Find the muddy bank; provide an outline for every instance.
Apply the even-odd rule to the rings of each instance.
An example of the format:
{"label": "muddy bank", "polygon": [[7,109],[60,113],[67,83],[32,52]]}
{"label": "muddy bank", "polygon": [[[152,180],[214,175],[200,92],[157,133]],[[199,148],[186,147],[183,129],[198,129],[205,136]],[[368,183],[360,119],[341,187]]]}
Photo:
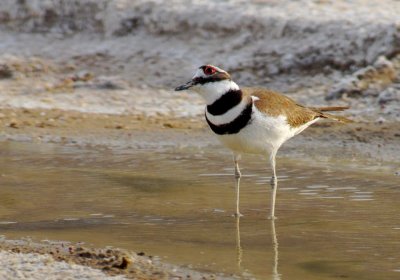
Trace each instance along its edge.
{"label": "muddy bank", "polygon": [[[5,276],[9,277],[13,274],[18,279],[63,279],[69,277],[68,279],[100,279],[113,279],[117,280],[122,279],[229,279],[225,276],[198,272],[183,267],[179,267],[162,263],[157,257],[147,256],[142,252],[136,253],[121,249],[109,248],[95,248],[89,247],[83,244],[76,244],[68,242],[44,241],[39,243],[28,240],[12,240],[0,239],[0,250],[9,252],[0,254],[0,263],[8,266],[8,270]],[[25,264],[18,264],[19,260],[25,258]],[[31,268],[27,267],[27,263],[32,264]],[[6,258],[7,262],[3,259]]]}
{"label": "muddy bank", "polygon": [[[27,109],[0,109],[0,124],[3,128],[0,138],[3,141],[7,140],[31,142],[38,143],[42,142],[59,143],[66,145],[89,146],[99,146],[112,149],[153,149],[158,150],[173,148],[194,148],[199,150],[220,145],[210,132],[202,117],[186,118],[178,118],[162,116],[154,117],[148,117],[129,115],[90,114],[71,111]],[[343,125],[339,123],[326,121],[315,124],[300,135],[285,143],[279,156],[286,157],[305,158],[309,157],[315,159],[327,157],[338,157],[343,159],[358,158],[369,159],[373,162],[398,163],[400,143],[400,126],[398,122],[387,122],[379,120],[372,122],[359,122]]]}
{"label": "muddy bank", "polygon": [[[127,80],[122,72],[116,72],[111,76],[100,73],[98,69],[111,62],[101,56],[94,56],[95,63],[86,61],[74,62],[69,61],[70,66],[66,66],[64,62],[59,63],[49,60],[34,58],[23,59],[11,56],[1,60],[5,77],[0,80],[0,108],[49,109],[71,110],[85,113],[124,114],[143,119],[150,118],[202,118],[204,107],[203,101],[196,94],[189,92],[175,92],[170,89],[165,89],[150,87]],[[313,77],[287,76],[276,77],[275,88],[305,105],[312,106],[331,106],[342,105],[352,107],[344,113],[356,121],[371,122],[395,122],[399,120],[400,88],[397,82],[400,66],[400,57],[396,57],[392,62],[382,58],[385,66],[381,68],[367,67],[338,80],[336,85],[331,89],[329,85],[337,81],[332,78],[318,75]],[[179,84],[188,79],[192,75],[191,71]],[[232,77],[236,77],[236,73],[232,73]]]}

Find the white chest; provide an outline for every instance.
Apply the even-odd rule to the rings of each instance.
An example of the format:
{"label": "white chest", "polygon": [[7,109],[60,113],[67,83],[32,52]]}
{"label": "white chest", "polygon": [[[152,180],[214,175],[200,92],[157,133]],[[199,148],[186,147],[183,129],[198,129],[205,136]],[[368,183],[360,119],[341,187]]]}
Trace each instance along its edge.
{"label": "white chest", "polygon": [[279,148],[284,142],[295,135],[296,131],[289,126],[284,116],[273,117],[267,116],[259,111],[254,106],[251,122],[237,133],[233,134],[217,135],[218,139],[222,142],[223,145],[237,153],[245,153],[268,154],[272,151]]}

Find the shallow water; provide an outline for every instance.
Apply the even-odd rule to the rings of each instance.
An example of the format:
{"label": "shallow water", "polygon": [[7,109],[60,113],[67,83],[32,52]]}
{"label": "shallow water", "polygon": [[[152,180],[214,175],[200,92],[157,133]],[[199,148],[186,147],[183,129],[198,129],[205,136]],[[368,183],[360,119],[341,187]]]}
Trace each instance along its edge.
{"label": "shallow water", "polygon": [[98,246],[115,246],[159,256],[165,261],[202,270],[238,275],[243,278],[274,279],[400,279],[400,179],[382,170],[355,164],[343,166],[337,161],[314,162],[312,166],[295,160],[278,159],[279,187],[277,201],[277,220],[273,223],[267,219],[269,208],[269,170],[266,161],[254,156],[244,157],[241,163],[243,176],[241,183],[241,212],[245,215],[238,221],[232,217],[235,197],[232,160],[227,152],[213,151],[197,151],[111,150],[96,148],[87,149],[46,144],[2,142],[0,146],[0,233],[9,238],[31,237],[36,240],[59,240],[82,241]]}

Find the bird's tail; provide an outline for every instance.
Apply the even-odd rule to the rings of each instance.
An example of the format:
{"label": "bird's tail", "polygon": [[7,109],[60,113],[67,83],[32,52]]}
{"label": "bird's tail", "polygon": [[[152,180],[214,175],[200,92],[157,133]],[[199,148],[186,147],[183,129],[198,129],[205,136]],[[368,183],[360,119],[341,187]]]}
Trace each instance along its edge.
{"label": "bird's tail", "polygon": [[330,114],[324,113],[321,112],[321,117],[324,118],[335,120],[343,123],[350,123],[354,122],[354,121],[345,117],[341,116],[334,115]]}
{"label": "bird's tail", "polygon": [[336,111],[343,111],[350,108],[351,107],[345,106],[332,106],[330,107],[311,107],[310,109],[316,112],[320,113],[320,117],[334,120],[344,123],[349,123],[354,122],[354,121],[342,116],[333,115],[325,112]]}

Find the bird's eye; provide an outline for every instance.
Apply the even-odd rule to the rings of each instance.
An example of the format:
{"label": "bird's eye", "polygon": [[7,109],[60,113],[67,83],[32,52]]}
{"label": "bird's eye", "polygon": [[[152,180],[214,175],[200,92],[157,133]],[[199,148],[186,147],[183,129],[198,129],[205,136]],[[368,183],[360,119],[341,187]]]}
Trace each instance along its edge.
{"label": "bird's eye", "polygon": [[215,73],[216,71],[216,69],[212,67],[208,66],[206,66],[203,71],[205,71],[203,72],[207,75],[211,75]]}

